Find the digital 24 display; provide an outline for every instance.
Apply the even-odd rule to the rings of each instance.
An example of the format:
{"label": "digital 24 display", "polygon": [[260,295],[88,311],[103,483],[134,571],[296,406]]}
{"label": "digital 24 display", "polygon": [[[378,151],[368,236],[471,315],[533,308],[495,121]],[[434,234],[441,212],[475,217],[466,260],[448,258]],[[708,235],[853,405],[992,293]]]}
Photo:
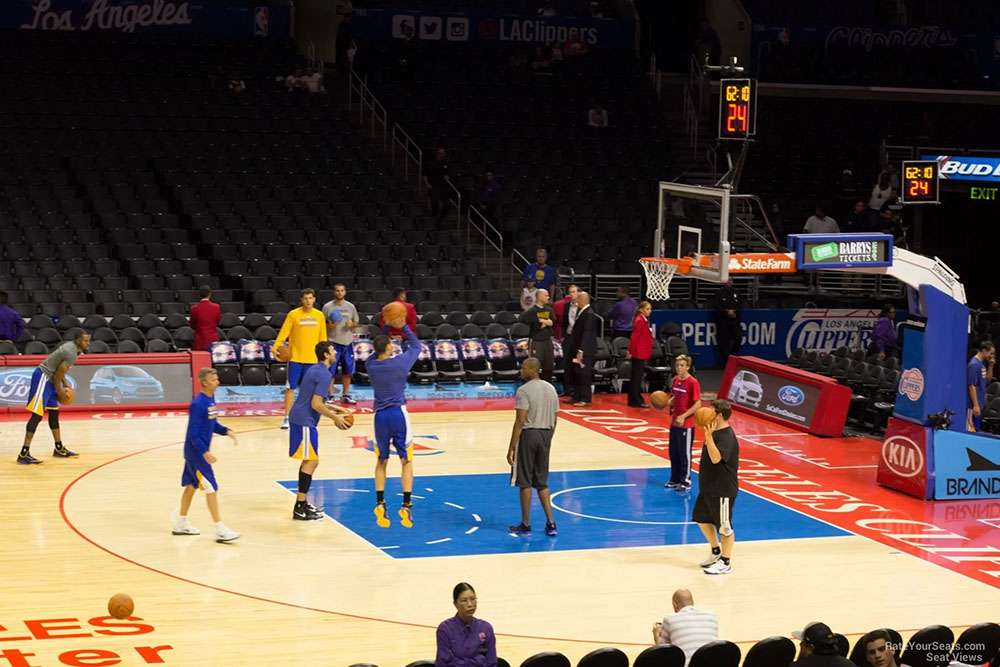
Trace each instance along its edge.
{"label": "digital 24 display", "polygon": [[902,171],[902,185],[901,200],[903,204],[934,204],[939,203],[939,167],[937,161],[931,160],[921,160],[919,161],[904,161]]}
{"label": "digital 24 display", "polygon": [[756,133],[756,80],[748,79],[724,79],[720,81],[720,90],[719,139],[744,140]]}

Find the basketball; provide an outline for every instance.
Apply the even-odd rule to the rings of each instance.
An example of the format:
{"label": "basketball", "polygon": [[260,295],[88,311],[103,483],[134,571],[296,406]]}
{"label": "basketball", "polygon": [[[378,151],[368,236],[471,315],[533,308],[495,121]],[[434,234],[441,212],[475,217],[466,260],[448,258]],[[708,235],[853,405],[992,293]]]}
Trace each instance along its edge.
{"label": "basketball", "polygon": [[69,386],[65,386],[62,391],[59,397],[59,402],[64,405],[71,405],[75,398],[75,393],[73,389]]}
{"label": "basketball", "polygon": [[343,414],[341,416],[344,421],[345,425],[344,427],[338,427],[342,430],[346,430],[350,428],[354,425],[354,414]]}
{"label": "basketball", "polygon": [[280,347],[276,347],[272,348],[272,355],[275,361],[282,363],[288,363],[290,356],[290,349],[286,342],[286,344]]}
{"label": "basketball", "polygon": [[700,408],[696,411],[694,416],[696,425],[702,428],[706,428],[717,416],[714,408],[705,406]]}
{"label": "basketball", "polygon": [[122,620],[129,618],[134,610],[134,604],[133,599],[128,595],[123,593],[119,593],[112,596],[108,603],[108,611],[111,616],[117,619]]}
{"label": "basketball", "polygon": [[407,312],[406,307],[400,302],[394,301],[385,305],[382,310],[383,323],[395,328],[400,328],[405,324]]}
{"label": "basketball", "polygon": [[653,391],[649,397],[651,405],[655,408],[661,410],[668,406],[670,401],[669,395],[663,391]]}

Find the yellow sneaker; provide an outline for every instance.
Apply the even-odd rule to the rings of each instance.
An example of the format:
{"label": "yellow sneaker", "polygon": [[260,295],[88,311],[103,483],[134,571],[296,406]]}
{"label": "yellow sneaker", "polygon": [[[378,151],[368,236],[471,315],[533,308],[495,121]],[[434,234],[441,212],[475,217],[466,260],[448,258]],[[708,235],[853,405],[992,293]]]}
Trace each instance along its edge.
{"label": "yellow sneaker", "polygon": [[412,507],[404,506],[400,508],[398,513],[401,520],[401,523],[404,528],[413,528]]}
{"label": "yellow sneaker", "polygon": [[386,508],[384,503],[380,503],[375,506],[374,512],[377,524],[380,528],[390,528],[391,522],[387,514]]}

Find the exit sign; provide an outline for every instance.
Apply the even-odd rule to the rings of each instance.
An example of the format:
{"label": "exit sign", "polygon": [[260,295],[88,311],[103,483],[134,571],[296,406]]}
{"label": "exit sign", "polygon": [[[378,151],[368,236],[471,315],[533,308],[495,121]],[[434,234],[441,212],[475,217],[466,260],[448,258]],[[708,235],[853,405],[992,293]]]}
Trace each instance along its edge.
{"label": "exit sign", "polygon": [[999,188],[995,187],[971,187],[970,192],[970,200],[989,201],[996,201]]}

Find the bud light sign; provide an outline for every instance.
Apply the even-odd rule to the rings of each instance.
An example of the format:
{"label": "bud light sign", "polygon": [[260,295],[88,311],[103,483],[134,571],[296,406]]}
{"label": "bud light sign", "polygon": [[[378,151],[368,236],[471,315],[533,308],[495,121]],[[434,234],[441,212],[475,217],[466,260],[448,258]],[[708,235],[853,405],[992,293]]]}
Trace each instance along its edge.
{"label": "bud light sign", "polygon": [[[738,353],[770,360],[785,361],[794,350],[799,348],[824,352],[831,352],[841,347],[852,349],[867,349],[870,343],[872,330],[880,312],[873,309],[839,309],[813,308],[809,309],[756,309],[740,311],[741,343]],[[713,310],[664,310],[653,312],[650,320],[657,330],[668,322],[676,323],[690,351],[694,354],[698,368],[717,367],[718,328]],[[898,318],[905,318],[905,313],[899,313]]]}

